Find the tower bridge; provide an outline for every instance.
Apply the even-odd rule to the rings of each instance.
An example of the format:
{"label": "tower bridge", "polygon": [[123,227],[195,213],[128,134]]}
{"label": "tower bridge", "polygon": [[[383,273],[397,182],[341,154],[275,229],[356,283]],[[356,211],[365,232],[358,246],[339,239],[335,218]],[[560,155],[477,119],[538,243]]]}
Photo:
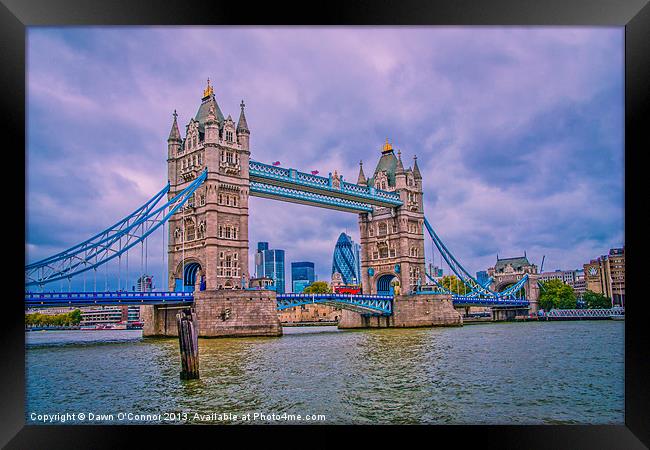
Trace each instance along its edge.
{"label": "tower bridge", "polygon": [[[415,156],[411,167],[405,167],[401,154],[386,140],[374,171],[366,178],[361,161],[356,184],[346,180],[336,170],[325,177],[251,159],[250,133],[242,100],[238,122],[223,115],[209,81],[195,115],[187,124],[182,138],[175,110],[167,145],[168,184],[150,200],[131,214],[95,236],[66,250],[25,267],[26,307],[98,304],[141,304],[145,324],[145,335],[175,334],[173,314],[167,314],[167,309],[191,304],[197,313],[200,334],[204,336],[278,335],[282,332],[276,311],[308,303],[337,305],[345,309],[339,327],[459,325],[463,321],[453,306],[536,307],[537,292],[531,285],[534,273],[515,274],[508,288],[495,290],[505,274],[495,272],[492,285],[481,285],[460,263],[446,247],[424,215],[422,175]],[[328,294],[312,296],[278,295],[273,291],[248,289],[249,196],[255,196],[357,214],[360,232],[362,295]],[[120,274],[124,258],[128,278],[129,250],[139,245],[143,255],[148,237],[157,229],[162,229],[164,251],[167,256],[167,292],[136,293],[97,288],[97,271],[111,261],[118,263]],[[464,287],[462,293],[449,291],[425,270],[425,231],[430,236],[440,256]],[[45,287],[55,282],[69,282],[84,276],[84,291],[45,292]],[[86,290],[86,278],[91,273],[93,288]]]}

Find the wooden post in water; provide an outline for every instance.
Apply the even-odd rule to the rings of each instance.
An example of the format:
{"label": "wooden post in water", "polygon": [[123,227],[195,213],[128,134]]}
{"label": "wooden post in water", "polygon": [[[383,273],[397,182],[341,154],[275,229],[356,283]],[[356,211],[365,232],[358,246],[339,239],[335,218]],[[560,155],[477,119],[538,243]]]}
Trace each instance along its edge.
{"label": "wooden post in water", "polygon": [[196,316],[195,312],[190,309],[186,309],[177,314],[177,321],[181,362],[181,366],[180,379],[199,379],[199,373],[198,335]]}

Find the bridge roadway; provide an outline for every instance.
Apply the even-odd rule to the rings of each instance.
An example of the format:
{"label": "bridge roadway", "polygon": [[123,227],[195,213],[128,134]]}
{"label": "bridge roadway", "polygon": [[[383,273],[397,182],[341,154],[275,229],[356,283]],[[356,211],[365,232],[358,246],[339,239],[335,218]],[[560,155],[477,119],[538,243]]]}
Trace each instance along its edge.
{"label": "bridge roadway", "polygon": [[[156,305],[191,305],[194,301],[193,292],[148,292],[115,291],[111,292],[25,292],[25,308],[31,308],[77,306]],[[382,315],[392,315],[393,295],[375,295],[330,293],[328,294],[277,294],[277,309],[282,310],[297,306],[316,303],[334,306],[344,306],[364,312]],[[452,301],[455,306],[527,307],[529,303],[524,299],[498,300],[473,297],[453,296]]]}

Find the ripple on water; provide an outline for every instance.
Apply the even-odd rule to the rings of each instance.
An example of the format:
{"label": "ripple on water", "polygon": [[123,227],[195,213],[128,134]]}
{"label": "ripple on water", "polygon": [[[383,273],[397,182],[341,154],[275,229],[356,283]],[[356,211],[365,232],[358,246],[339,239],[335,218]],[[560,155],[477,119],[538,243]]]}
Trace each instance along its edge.
{"label": "ripple on water", "polygon": [[203,413],[325,414],[327,423],[361,424],[365,423],[496,424],[592,423],[599,424],[623,423],[623,323],[605,321],[498,324],[452,328],[361,330],[340,331],[333,327],[287,328],[282,338],[200,339],[200,380],[180,381],[177,339],[142,339],[138,332],[63,332],[27,333],[26,365],[27,383],[27,412],[43,413],[88,411],[104,414],[122,412],[153,413],[168,411]]}

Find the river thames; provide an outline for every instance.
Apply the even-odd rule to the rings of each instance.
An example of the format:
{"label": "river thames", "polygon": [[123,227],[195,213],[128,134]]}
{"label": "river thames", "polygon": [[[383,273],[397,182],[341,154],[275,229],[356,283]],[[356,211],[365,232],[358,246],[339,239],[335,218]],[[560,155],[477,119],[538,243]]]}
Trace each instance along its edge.
{"label": "river thames", "polygon": [[258,423],[393,424],[624,424],[624,322],[606,320],[600,321],[477,324],[451,328],[339,330],[335,327],[284,327],[284,337],[199,339],[201,379],[185,381],[179,379],[180,361],[177,338],[143,339],[140,331],[51,331],[26,333],[26,423],[61,423],[67,414],[67,424],[100,423]]}

